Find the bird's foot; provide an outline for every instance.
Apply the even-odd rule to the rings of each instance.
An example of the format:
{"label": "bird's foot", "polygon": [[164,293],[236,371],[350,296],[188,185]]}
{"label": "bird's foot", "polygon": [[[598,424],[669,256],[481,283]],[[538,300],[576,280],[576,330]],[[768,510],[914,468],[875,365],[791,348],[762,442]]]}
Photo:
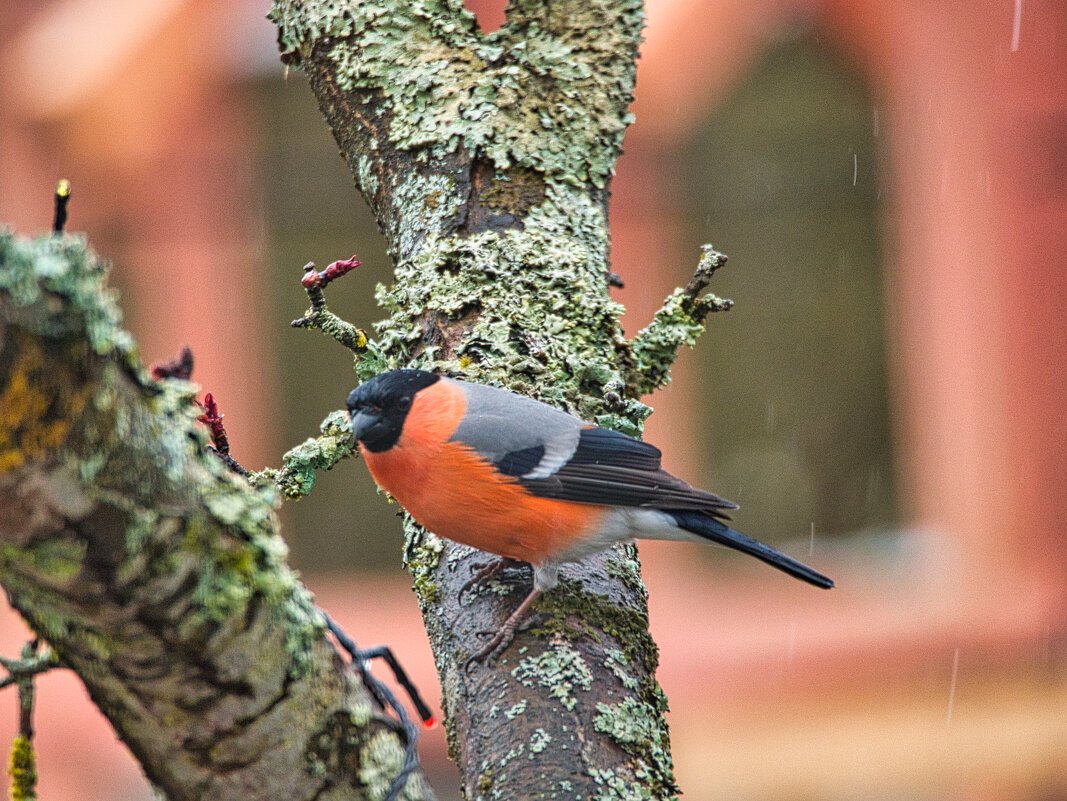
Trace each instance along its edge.
{"label": "bird's foot", "polygon": [[471,577],[461,588],[458,595],[458,600],[462,603],[463,596],[478,586],[502,573],[506,569],[513,566],[522,566],[523,562],[507,558],[502,558],[487,562],[474,564],[475,571]]}
{"label": "bird's foot", "polygon": [[465,669],[470,670],[472,665],[483,662],[491,666],[494,662],[496,657],[508,647],[514,638],[517,627],[505,624],[481,649],[469,658],[465,664]]}
{"label": "bird's foot", "polygon": [[494,659],[510,645],[514,638],[516,632],[527,617],[530,609],[535,601],[542,595],[541,590],[534,588],[520,604],[491,639],[478,651],[468,659],[464,666],[467,671],[472,665],[481,662],[491,665]]}

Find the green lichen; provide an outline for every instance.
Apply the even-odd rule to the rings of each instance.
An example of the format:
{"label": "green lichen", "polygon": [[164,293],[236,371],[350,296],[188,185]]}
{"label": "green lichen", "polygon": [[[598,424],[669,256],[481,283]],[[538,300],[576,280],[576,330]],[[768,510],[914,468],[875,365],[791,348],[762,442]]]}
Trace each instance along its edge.
{"label": "green lichen", "polygon": [[437,603],[440,597],[440,590],[434,575],[445,547],[443,541],[422,529],[412,521],[406,520],[405,525],[408,541],[413,544],[405,550],[407,564],[412,575],[415,589],[421,605],[425,607]]}
{"label": "green lichen", "polygon": [[17,236],[9,230],[0,228],[0,289],[14,308],[33,306],[46,300],[51,295],[66,298],[68,312],[64,314],[19,318],[19,324],[31,326],[34,333],[53,339],[82,335],[98,355],[117,353],[126,366],[135,367],[136,350],[131,334],[121,328],[122,316],[117,304],[116,293],[106,287],[106,264],[90,250],[83,235],[43,236],[31,239]]}
{"label": "green lichen", "polygon": [[272,487],[261,487],[253,491],[237,477],[226,472],[203,495],[203,503],[216,524],[221,524],[233,536],[217,539],[215,526],[194,517],[187,520],[183,535],[184,550],[197,560],[197,581],[192,594],[193,606],[183,618],[181,628],[187,637],[200,630],[210,631],[218,624],[242,615],[249,604],[265,604],[277,613],[285,630],[285,649],[290,659],[289,675],[296,677],[304,674],[312,665],[312,645],[322,637],[326,625],[315,609],[311,595],[286,564],[287,546],[278,534],[273,508],[277,497]]}
{"label": "green lichen", "polygon": [[670,368],[682,346],[692,346],[705,329],[704,321],[709,313],[731,309],[734,301],[719,298],[713,294],[699,295],[709,282],[714,271],[727,262],[725,256],[713,250],[710,245],[704,245],[701,259],[694,277],[685,288],[676,289],[666,300],[648,327],[638,332],[630,343],[629,388],[632,393],[645,394],[666,385],[670,379]]}
{"label": "green lichen", "polygon": [[[249,604],[265,604],[281,617],[293,676],[306,670],[312,643],[321,638],[323,627],[306,592],[285,565],[286,547],[276,532],[276,491],[268,485],[253,489],[206,450],[207,432],[196,420],[200,413],[193,401],[198,387],[184,380],[153,381],[138,362],[131,338],[119,328],[121,320],[113,293],[106,287],[106,270],[80,237],[59,236],[28,240],[0,232],[0,292],[12,330],[29,331],[56,343],[49,358],[70,357],[62,343],[90,341],[94,352],[107,357],[83,399],[70,398],[65,415],[77,422],[69,446],[54,451],[59,466],[42,480],[52,508],[78,520],[96,506],[123,524],[122,552],[110,556],[118,581],[168,581],[171,575],[195,575],[191,606],[181,619],[180,630],[190,636],[206,636],[224,622],[242,618]],[[22,549],[7,549],[0,559],[14,564],[58,588],[75,579],[84,566],[86,544],[72,539],[52,538]],[[63,603],[26,583],[19,595],[22,606],[40,632],[60,637],[78,629],[82,644],[106,658],[112,647],[105,634],[81,631],[79,622],[57,615]],[[50,375],[70,376],[44,361],[33,377],[40,384]],[[331,417],[324,435],[344,440],[344,421]],[[65,302],[30,314],[36,304],[46,303],[60,295]],[[180,515],[165,511],[171,507],[182,509]],[[196,487],[196,498],[183,497]]]}
{"label": "green lichen", "polygon": [[[599,641],[603,632],[620,646],[606,650],[605,664],[627,690],[638,693],[636,697],[627,698],[618,710],[598,707],[598,730],[607,731],[621,738],[638,739],[636,732],[643,732],[648,746],[634,755],[638,758],[639,768],[656,783],[674,793],[672,768],[663,714],[667,709],[667,699],[654,679],[658,650],[648,631],[647,615],[642,611],[617,608],[606,598],[584,590],[580,583],[561,579],[562,587],[541,605],[542,619],[535,633],[564,638],[590,636]],[[582,631],[571,629],[571,621],[581,621]],[[610,785],[616,787],[629,786],[625,783]]]}
{"label": "green lichen", "polygon": [[507,24],[491,35],[480,34],[474,16],[457,0],[415,0],[405,3],[363,2],[355,6],[323,0],[299,3],[277,0],[270,16],[279,25],[279,40],[290,63],[307,60],[316,44],[329,37],[334,43],[328,52],[337,85],[344,90],[368,93],[388,109],[388,141],[432,165],[459,149],[481,153],[499,170],[520,165],[576,185],[605,186],[620,151],[622,136],[629,121],[638,41],[634,34],[642,26],[643,10],[639,0],[611,3],[601,0],[569,4],[554,13],[528,14],[524,3],[512,4]]}
{"label": "green lichen", "polygon": [[592,685],[592,675],[581,654],[564,642],[555,642],[552,647],[535,656],[525,656],[510,674],[523,685],[529,687],[537,685],[548,689],[549,696],[558,700],[561,706],[568,711],[573,710],[577,703],[574,691],[579,689],[588,691]]}
{"label": "green lichen", "polygon": [[35,573],[13,569],[27,562],[39,561],[47,565],[51,560],[35,560],[33,548],[22,548],[5,542],[0,544],[0,572],[4,577],[4,588],[10,597],[18,597],[18,609],[25,616],[32,615],[35,631],[51,643],[63,641],[79,624],[72,617],[62,612],[61,599],[58,593],[34,580]]}
{"label": "green lichen", "polygon": [[623,687],[634,692],[640,688],[640,683],[634,676],[632,672],[631,664],[626,656],[621,650],[613,649],[608,649],[605,653],[605,665],[619,680]]}
{"label": "green lichen", "polygon": [[594,720],[594,728],[598,731],[606,733],[629,752],[642,755],[653,746],[662,747],[663,733],[654,715],[650,715],[647,707],[631,696],[616,704],[597,703],[598,714]]}
{"label": "green lichen", "polygon": [[[532,631],[536,634],[571,639],[590,635],[599,642],[601,632],[614,640],[622,650],[628,665],[644,664],[649,677],[653,675],[658,661],[658,650],[648,631],[647,612],[643,609],[619,608],[605,596],[590,592],[579,582],[561,577],[559,586],[536,606],[542,614],[538,624]],[[654,680],[649,679],[648,690],[655,686]],[[571,628],[576,621],[581,629]]]}
{"label": "green lichen", "polygon": [[65,538],[53,538],[36,543],[33,547],[24,551],[23,564],[38,575],[45,576],[58,582],[66,582],[75,578],[82,571],[86,549],[85,543]]}
{"label": "green lichen", "polygon": [[[385,798],[393,781],[399,773],[403,765],[404,753],[396,735],[390,732],[380,731],[373,735],[363,743],[360,754],[358,778],[365,788],[367,797],[373,801],[380,801]],[[409,794],[406,787],[404,795],[415,798],[414,794]],[[416,780],[412,777],[409,782]]]}
{"label": "green lichen", "polygon": [[508,720],[511,720],[525,712],[527,707],[527,699],[522,699],[504,712]]}
{"label": "green lichen", "polygon": [[392,246],[396,252],[408,254],[415,251],[427,233],[441,230],[447,221],[458,213],[462,201],[458,193],[454,176],[447,174],[424,174],[415,170],[392,183],[393,201],[406,210],[405,224],[397,230],[397,240]]}
{"label": "green lichen", "polygon": [[[579,238],[543,231],[528,223],[526,229],[428,241],[417,258],[397,265],[395,285],[390,289],[379,288],[378,300],[392,315],[377,325],[377,343],[385,352],[398,353],[401,363],[420,351],[423,362],[436,354],[437,346],[428,343],[425,321],[432,316],[458,325],[463,337],[450,345],[454,361],[436,363],[437,367],[459,370],[482,382],[500,385],[572,410],[583,418],[600,422],[599,415],[612,414],[608,424],[633,433],[649,411],[640,401],[618,397],[613,409],[606,411],[604,398],[612,389],[624,387],[623,375],[609,367],[622,336],[617,322],[622,309],[604,292],[605,230],[602,217],[598,227]],[[574,220],[582,215],[560,212]],[[584,311],[576,319],[574,308]]]}
{"label": "green lichen", "polygon": [[[510,762],[519,757],[526,751],[526,747],[524,743],[520,743],[516,746],[514,746],[498,761],[498,766],[502,768],[506,767]],[[501,781],[505,781],[507,777],[507,773],[501,772],[499,777]]]}
{"label": "green lichen", "polygon": [[144,379],[129,335],[118,326],[122,320],[113,296],[105,286],[103,265],[79,237],[54,237],[22,238],[0,228],[0,294],[6,326],[4,334],[11,356],[0,368],[4,386],[0,387],[0,473],[53,454],[64,446],[92,404],[94,387],[71,379],[71,365],[84,364],[91,353],[108,354],[139,381]]}
{"label": "green lichen", "polygon": [[592,797],[592,801],[652,801],[667,797],[656,793],[647,784],[637,781],[624,779],[613,770],[599,770],[594,768],[589,770],[590,775],[601,789],[596,795]]}
{"label": "green lichen", "polygon": [[[672,762],[667,731],[659,711],[631,696],[616,704],[597,703],[598,713],[594,720],[594,729],[606,734],[633,758],[632,766],[635,777],[641,780],[640,786],[651,791],[653,798],[676,794],[678,790],[674,782]],[[624,782],[611,785],[614,789],[622,788],[628,791],[633,787]]]}
{"label": "green lichen", "polygon": [[608,575],[621,581],[639,597],[647,601],[648,596],[647,589],[642,579],[638,557],[637,546],[632,543],[622,546],[622,556],[618,555],[618,551],[609,556],[606,562],[605,568]]}
{"label": "green lichen", "polygon": [[274,485],[287,499],[298,500],[310,493],[314,485],[316,470],[331,470],[338,462],[354,453],[355,448],[346,411],[339,410],[329,414],[320,425],[320,436],[309,438],[283,455],[283,467],[279,470],[265,470],[253,475],[250,480],[254,485],[262,486]]}
{"label": "green lichen", "polygon": [[544,729],[539,727],[531,734],[529,751],[531,760],[534,755],[542,752],[547,748],[553,739]]}

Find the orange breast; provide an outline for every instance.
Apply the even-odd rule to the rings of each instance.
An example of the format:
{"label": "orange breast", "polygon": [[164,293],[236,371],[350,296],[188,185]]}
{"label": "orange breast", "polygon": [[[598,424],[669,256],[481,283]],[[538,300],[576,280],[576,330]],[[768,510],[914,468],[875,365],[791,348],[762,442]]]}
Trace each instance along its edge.
{"label": "orange breast", "polygon": [[467,446],[447,440],[462,418],[466,405],[462,389],[444,379],[417,394],[397,444],[385,453],[372,453],[360,448],[377,485],[393,496],[420,524],[437,535],[493,553],[537,564],[550,560],[597,526],[604,511],[603,507],[532,497],[514,479],[501,475]]}

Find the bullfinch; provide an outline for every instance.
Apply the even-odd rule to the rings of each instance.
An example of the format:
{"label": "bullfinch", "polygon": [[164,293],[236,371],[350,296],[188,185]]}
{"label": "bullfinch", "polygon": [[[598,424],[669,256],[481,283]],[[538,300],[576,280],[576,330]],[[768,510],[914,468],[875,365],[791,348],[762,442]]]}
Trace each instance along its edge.
{"label": "bullfinch", "polygon": [[444,538],[533,565],[533,589],[475,660],[505,649],[536,598],[556,585],[559,565],[636,538],[715,542],[753,556],[786,573],[823,589],[834,586],[829,578],[773,548],[732,529],[725,522],[737,504],[692,486],[661,469],[661,451],[648,443],[588,423],[550,405],[498,388],[457,380],[420,370],[406,369],[383,373],[353,389],[347,400],[352,432],[374,480],[424,528]]}

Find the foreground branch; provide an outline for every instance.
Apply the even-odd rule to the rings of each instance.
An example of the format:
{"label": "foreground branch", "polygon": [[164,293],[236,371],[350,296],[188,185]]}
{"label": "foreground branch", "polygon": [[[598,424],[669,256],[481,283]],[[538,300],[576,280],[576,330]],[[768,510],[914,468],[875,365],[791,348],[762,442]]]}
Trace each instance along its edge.
{"label": "foreground branch", "polygon": [[[105,283],[104,269],[79,238],[58,236],[29,241],[0,232],[0,498],[0,579],[11,603],[77,675],[156,785],[168,799],[383,798],[404,761],[404,744],[394,721],[382,715],[356,675],[343,671],[309,595],[286,566],[273,509],[277,493],[271,488],[254,489],[206,450],[207,435],[192,401],[193,385],[177,378],[154,382],[141,365]],[[429,796],[418,772],[407,783],[409,798]]]}

